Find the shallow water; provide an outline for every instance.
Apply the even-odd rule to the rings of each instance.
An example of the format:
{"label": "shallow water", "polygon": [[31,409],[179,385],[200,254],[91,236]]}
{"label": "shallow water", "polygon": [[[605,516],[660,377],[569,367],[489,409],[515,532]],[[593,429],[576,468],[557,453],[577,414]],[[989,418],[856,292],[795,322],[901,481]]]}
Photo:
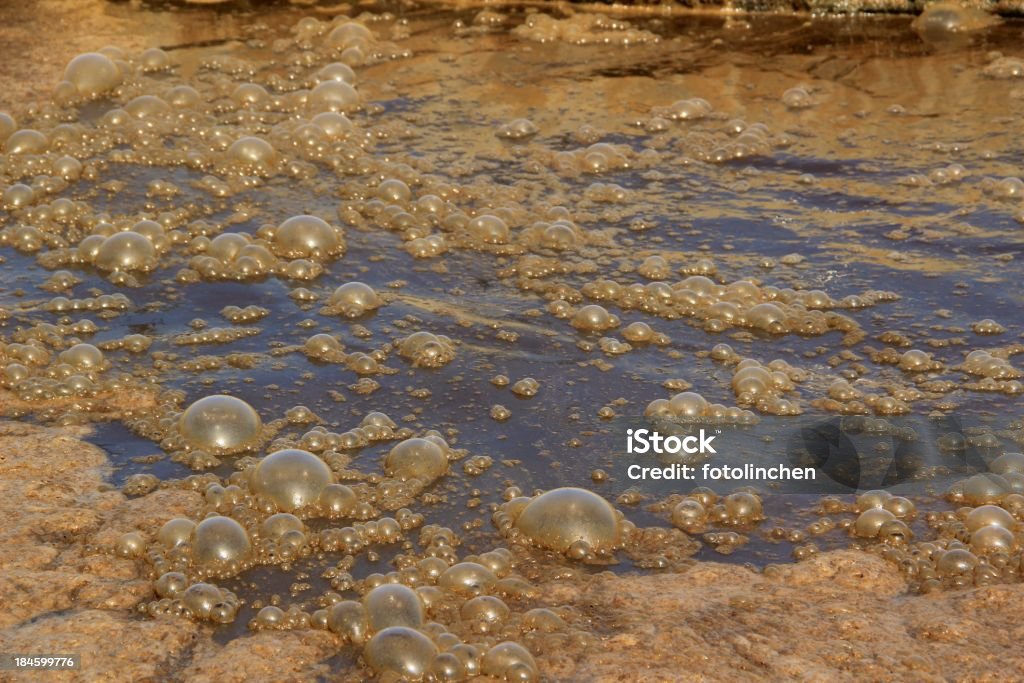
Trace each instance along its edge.
{"label": "shallow water", "polygon": [[[347,112],[355,128],[348,138],[295,147],[282,125],[316,113],[297,93],[320,67],[338,57],[323,46],[325,32],[309,31],[308,44],[289,31],[306,11],[274,4],[250,10],[94,3],[90,12],[62,3],[43,3],[84,26],[60,42],[44,11],[0,10],[11,82],[0,102],[20,123],[54,135],[59,122],[82,124],[84,133],[39,155],[74,154],[96,170],[0,214],[5,240],[0,285],[7,342],[34,326],[91,319],[99,329],[80,340],[99,346],[137,333],[152,339],[144,353],[107,350],[106,378],[120,371],[161,395],[158,407],[111,419],[76,403],[17,407],[27,420],[96,422],[93,441],[111,454],[115,487],[152,473],[172,487],[192,474],[153,426],[205,396],[223,392],[245,399],[276,432],[276,445],[293,445],[314,425],[342,434],[377,410],[417,435],[437,429],[452,447],[494,460],[478,477],[464,474],[461,462],[408,508],[461,533],[463,556],[506,544],[490,519],[514,486],[525,495],[562,486],[589,488],[615,503],[637,527],[670,527],[665,511],[648,506],[697,485],[636,483],[626,476],[625,429],[644,425],[647,404],[687,389],[714,403],[753,409],[760,422],[742,428],[708,419],[724,446],[718,464],[796,462],[795,435],[844,413],[877,414],[916,431],[916,440],[868,435],[854,452],[883,459],[905,445],[922,461],[897,477],[795,487],[759,485],[766,520],[740,529],[749,542],[715,551],[709,539],[692,557],[763,565],[791,560],[796,541],[772,537],[771,528],[800,529],[816,519],[820,496],[886,487],[913,499],[920,512],[956,509],[943,495],[949,486],[1024,442],[1013,357],[1024,350],[1020,290],[1024,184],[1017,184],[1023,142],[1016,125],[1024,104],[1020,43],[1021,24],[1012,20],[979,32],[918,36],[909,17],[665,16],[628,19],[632,26],[588,26],[588,13],[537,24],[536,10],[374,9],[360,18],[376,35],[353,65],[362,105]],[[345,255],[324,260],[316,278],[294,279],[272,274],[227,281],[183,272],[206,247],[193,239],[199,232],[249,234],[298,214],[315,214],[344,229]],[[657,293],[610,301],[594,294],[596,280],[670,284],[704,274],[725,285],[746,279],[757,292],[818,290],[847,327],[770,329],[660,304]],[[169,245],[150,273],[108,274],[72,259],[76,245],[100,219],[131,225],[146,217],[189,236]],[[43,102],[70,56],[120,43],[132,75],[125,86],[88,102]],[[224,642],[245,632],[254,599],[287,592],[299,571],[315,577],[297,606],[330,589],[318,573],[338,560],[328,552],[287,566],[259,566],[221,584],[251,604],[216,635]],[[388,223],[385,203],[370,201],[387,178],[401,178],[416,196],[442,195],[443,213],[501,214],[510,229],[506,246],[487,244],[399,199],[406,227]],[[730,385],[738,359],[784,360],[798,381],[767,404],[745,401]],[[318,332],[336,335],[350,352],[379,353],[378,388],[364,393],[351,367],[310,359],[301,346]],[[269,138],[283,159],[272,172],[250,174],[225,158],[216,135]],[[108,113],[140,94],[162,95],[183,82],[197,89],[199,103],[118,124]],[[454,360],[438,368],[416,367],[393,348],[418,329],[454,339]],[[386,305],[351,319],[320,311],[336,286],[360,280],[382,296]],[[121,292],[131,300],[126,310],[107,318],[89,310],[61,316],[45,308],[55,295],[81,298]],[[349,451],[340,480],[374,482],[393,440]],[[571,313],[586,304],[601,304],[622,321],[608,331],[580,331],[552,304],[564,298]],[[632,322],[644,322],[670,339],[614,354],[606,347]],[[1011,369],[985,386],[960,365],[976,349],[990,350]],[[577,245],[557,250],[529,231],[564,214],[575,226]],[[826,400],[833,382],[841,377],[890,404]],[[83,217],[64,223],[34,209],[64,196],[84,202]],[[44,184],[11,153],[0,163],[0,183]],[[214,328],[250,330],[227,343],[183,344],[181,335]],[[417,259],[405,244],[428,234],[446,234],[448,252]],[[39,226],[49,243],[39,251],[11,247],[23,225]],[[142,47],[163,47],[172,66],[149,73],[138,67]],[[357,578],[390,571],[394,550],[372,563],[360,555],[350,572]],[[239,106],[231,90],[250,81],[272,93],[266,102]],[[236,325],[222,315],[225,305],[264,307],[268,316]],[[491,379],[538,379],[538,394],[522,399]],[[934,367],[921,373],[898,366],[907,349],[926,350]],[[59,265],[82,280],[56,292],[39,288]],[[223,480],[252,461],[226,455],[208,471]],[[839,528],[815,538],[821,551],[850,545],[849,532]],[[501,125],[528,118],[538,132],[519,139],[501,137]],[[640,552],[616,555],[615,572],[655,566]],[[964,452],[941,446],[950,431],[973,439]],[[313,422],[282,419],[300,404],[315,413]],[[651,256],[664,258],[667,272],[651,274],[641,265]],[[922,517],[910,525],[920,540],[936,533]],[[721,342],[738,354],[725,362],[708,354]],[[228,180],[224,192],[198,182],[206,175]],[[987,318],[1003,327],[995,336],[973,326]],[[290,296],[302,286],[319,298],[305,303]],[[70,333],[49,345],[56,351],[73,345]],[[722,495],[747,482],[710,484]],[[496,403],[511,411],[506,420],[492,417]],[[806,308],[788,312],[813,325]],[[568,560],[545,557],[548,569]]]}

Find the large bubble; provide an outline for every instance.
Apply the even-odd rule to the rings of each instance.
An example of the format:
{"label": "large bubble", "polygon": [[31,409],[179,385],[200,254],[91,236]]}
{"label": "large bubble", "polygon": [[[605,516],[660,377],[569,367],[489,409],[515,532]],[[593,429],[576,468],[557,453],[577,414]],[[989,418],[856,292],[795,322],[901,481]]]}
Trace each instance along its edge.
{"label": "large bubble", "polygon": [[224,574],[235,574],[250,557],[252,552],[251,542],[244,528],[236,521],[228,517],[216,516],[202,520],[195,528],[192,535],[192,552],[194,562],[201,568]]}
{"label": "large bubble", "polygon": [[283,511],[293,511],[316,503],[324,489],[334,481],[333,474],[325,462],[315,455],[307,451],[296,449],[286,449],[274,453],[261,460],[253,472],[251,481],[253,492],[267,498]]}
{"label": "large bubble", "polygon": [[348,317],[358,317],[381,306],[383,302],[374,289],[362,282],[349,282],[338,287],[332,294],[328,302],[328,307]]}
{"label": "large bubble", "polygon": [[228,395],[212,395],[196,401],[181,416],[179,424],[180,433],[187,443],[194,448],[204,450],[216,454],[226,454],[238,452],[248,448],[258,441],[262,428],[262,422],[257,412],[243,400]]}
{"label": "large bubble", "polygon": [[265,172],[273,169],[277,162],[277,153],[273,146],[264,139],[253,136],[246,136],[235,141],[228,149],[228,155],[230,159],[246,168]]}
{"label": "large bubble", "polygon": [[122,75],[116,64],[105,55],[97,53],[85,53],[74,58],[66,67],[64,73],[64,80],[70,82],[82,96],[93,97],[103,94],[117,87],[122,82]]}
{"label": "large bubble", "polygon": [[118,233],[106,238],[99,246],[95,259],[96,268],[107,271],[120,270],[127,270],[150,271],[156,266],[156,250],[152,242],[145,236],[133,231],[127,231]]}
{"label": "large bubble", "polygon": [[418,479],[426,483],[432,482],[445,474],[448,468],[448,459],[443,449],[436,443],[427,439],[419,438],[413,438],[405,440],[394,446],[385,458],[384,468],[388,476],[397,477],[404,480],[414,478]]}
{"label": "large bubble", "polygon": [[619,524],[615,509],[602,497],[585,489],[566,487],[546,492],[530,501],[515,521],[515,526],[537,544],[546,548],[564,552],[574,544],[583,541],[593,550],[613,548],[619,539]]}
{"label": "large bubble", "polygon": [[325,221],[315,216],[307,215],[298,215],[285,220],[278,228],[274,235],[273,246],[276,253],[287,258],[325,258],[343,251],[344,247],[335,229]]}
{"label": "large bubble", "polygon": [[427,636],[411,628],[397,626],[384,629],[373,636],[364,649],[364,657],[369,666],[379,674],[393,673],[417,681],[422,678],[438,653],[438,648]]}
{"label": "large bubble", "polygon": [[415,591],[403,584],[385,584],[372,589],[363,599],[363,604],[365,608],[371,630],[376,631],[395,626],[403,626],[411,628],[418,628],[423,624],[424,620],[423,604]]}

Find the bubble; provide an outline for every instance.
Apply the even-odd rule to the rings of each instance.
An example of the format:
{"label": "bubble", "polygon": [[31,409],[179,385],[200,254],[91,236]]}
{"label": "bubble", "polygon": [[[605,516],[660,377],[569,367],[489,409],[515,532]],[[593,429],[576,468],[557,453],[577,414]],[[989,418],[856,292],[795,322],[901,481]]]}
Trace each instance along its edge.
{"label": "bubble", "polygon": [[182,603],[199,619],[208,619],[215,605],[222,600],[221,590],[216,586],[206,583],[197,583],[188,587],[182,596]]}
{"label": "bubble", "polygon": [[511,391],[518,396],[525,398],[530,398],[534,396],[538,393],[541,384],[535,379],[531,377],[527,377],[518,381],[511,387]]}
{"label": "bubble", "polygon": [[892,494],[884,490],[869,490],[857,496],[856,503],[856,509],[860,512],[875,508],[883,508],[892,499]]}
{"label": "bubble", "polygon": [[523,669],[533,675],[529,678],[520,680],[536,680],[537,672],[537,665],[532,655],[520,644],[510,641],[505,641],[490,648],[483,657],[481,664],[481,671],[484,675],[488,675],[503,680],[516,680],[510,676],[510,670]]}
{"label": "bubble", "polygon": [[122,75],[116,64],[110,58],[98,53],[86,53],[73,58],[64,70],[64,80],[73,84],[80,95],[87,97],[93,97],[107,93],[117,87],[122,82]]}
{"label": "bubble", "polygon": [[355,82],[356,75],[352,68],[346,64],[338,62],[334,62],[326,65],[316,72],[316,76],[319,81],[338,81],[350,84]]}
{"label": "bubble", "polygon": [[252,627],[257,628],[282,628],[285,624],[287,617],[283,610],[278,607],[272,605],[261,608],[255,617]]}
{"label": "bubble", "polygon": [[987,555],[993,553],[1010,553],[1014,551],[1017,545],[1013,532],[1005,526],[993,524],[978,529],[971,534],[970,541],[970,548],[979,555]]}
{"label": "bubble", "polygon": [[647,323],[641,322],[635,322],[630,324],[622,330],[622,336],[628,341],[636,343],[653,341],[655,334],[651,327]]}
{"label": "bubble", "polygon": [[399,355],[406,359],[415,367],[440,368],[455,359],[455,351],[453,343],[448,337],[423,331],[418,331],[401,340],[398,344]]}
{"label": "bubble", "polygon": [[309,103],[319,111],[327,110],[338,112],[351,111],[359,105],[359,96],[354,87],[343,81],[332,80],[322,82],[313,89],[309,96]]}
{"label": "bubble", "polygon": [[201,97],[195,89],[186,85],[179,85],[168,89],[164,94],[164,100],[173,107],[181,109],[186,109],[195,107],[200,103]]}
{"label": "bubble", "polygon": [[974,333],[980,335],[999,335],[1006,332],[1007,328],[990,318],[986,318],[971,324],[971,328]]}
{"label": "bubble", "polygon": [[579,309],[573,317],[571,322],[574,327],[583,331],[592,332],[600,332],[617,327],[620,323],[619,319],[615,316],[611,314],[602,306],[594,304],[590,304]]}
{"label": "bubble", "polygon": [[87,371],[93,371],[102,369],[106,364],[103,354],[100,350],[91,344],[84,343],[80,343],[62,352],[59,357],[60,362],[69,364],[80,370]]}
{"label": "bubble", "polygon": [[118,233],[107,238],[100,244],[96,254],[94,263],[97,268],[107,271],[122,270],[135,270],[147,272],[155,268],[156,264],[156,251],[151,241],[143,235],[132,231]]}
{"label": "bubble", "polygon": [[681,121],[692,121],[705,118],[712,111],[712,107],[709,102],[701,98],[690,98],[676,101],[670,105],[663,111],[657,112],[662,114],[667,118],[671,120]]}
{"label": "bubble", "polygon": [[151,72],[164,70],[170,67],[170,61],[166,52],[162,49],[153,47],[145,50],[140,57],[140,62],[144,71]]}
{"label": "bubble", "polygon": [[460,610],[461,617],[466,621],[491,625],[499,624],[503,622],[509,617],[510,611],[507,605],[499,598],[484,595],[475,597],[464,603]]}
{"label": "bubble", "polygon": [[678,503],[673,509],[671,513],[671,519],[674,526],[690,533],[697,533],[702,530],[707,520],[707,512],[705,508],[699,501],[687,498]]}
{"label": "bubble", "polygon": [[260,532],[263,537],[277,541],[290,532],[296,531],[301,533],[305,531],[305,527],[302,521],[297,517],[289,513],[277,513],[264,520],[260,527]]}
{"label": "bubble", "polygon": [[384,468],[387,475],[405,480],[415,478],[427,484],[431,483],[445,474],[448,469],[448,459],[445,452],[438,444],[423,438],[411,438],[403,441],[393,447],[384,460]]}
{"label": "bubble", "polygon": [[344,137],[353,131],[353,125],[349,119],[343,114],[335,112],[322,112],[311,119],[312,123],[318,126],[331,138],[337,138]]}
{"label": "bubble", "polygon": [[1016,528],[1016,520],[1009,512],[1000,507],[992,505],[983,505],[972,510],[967,516],[965,520],[965,524],[968,530],[972,532],[976,531],[986,526],[996,525],[1012,531]]}
{"label": "bubble", "polygon": [[939,573],[948,576],[955,576],[965,574],[972,572],[978,563],[978,558],[972,553],[965,549],[959,548],[944,552],[938,560],[936,568]]}
{"label": "bubble", "polygon": [[372,40],[373,36],[369,29],[359,23],[353,22],[345,22],[332,30],[328,35],[325,42],[330,47],[337,49],[343,49],[358,45],[364,44]]}
{"label": "bubble", "polygon": [[142,120],[149,118],[158,117],[170,112],[171,108],[166,102],[157,96],[149,95],[141,95],[134,98],[124,105],[124,110],[137,119]]}
{"label": "bubble", "polygon": [[996,474],[1004,474],[1012,472],[1024,474],[1024,454],[1020,453],[1005,453],[992,462],[989,469]]}
{"label": "bubble", "polygon": [[145,551],[146,545],[146,539],[140,532],[129,532],[120,536],[115,545],[115,553],[122,557],[138,557]]}
{"label": "bubble", "polygon": [[972,505],[982,505],[999,502],[1006,494],[1009,488],[1008,484],[1000,475],[990,474],[977,474],[963,482],[963,500]]}
{"label": "bubble", "polygon": [[673,396],[669,401],[669,407],[673,415],[680,417],[686,417],[690,418],[703,416],[706,412],[708,408],[708,402],[700,394],[693,392],[682,392]]}
{"label": "bubble", "polygon": [[550,249],[561,250],[571,249],[581,243],[583,239],[576,227],[567,221],[558,220],[545,227],[541,235],[541,241],[544,246]]}
{"label": "bubble", "polygon": [[528,119],[523,118],[519,118],[503,124],[496,129],[496,135],[499,137],[512,140],[519,140],[528,138],[537,134],[539,130],[535,124]]}
{"label": "bubble", "polygon": [[325,221],[317,217],[308,215],[300,215],[289,218],[280,225],[274,234],[273,245],[275,253],[289,259],[302,258],[323,259],[343,253],[345,246],[337,231]]}
{"label": "bubble", "polygon": [[357,496],[351,488],[342,484],[328,484],[322,491],[318,501],[319,513],[329,518],[335,518],[345,516],[351,513],[357,502]]}
{"label": "bubble", "polygon": [[244,528],[232,518],[221,516],[204,518],[194,529],[191,543],[193,559],[199,567],[219,573],[233,574],[237,572],[241,564],[249,560],[252,551],[251,542]]}
{"label": "bubble", "polygon": [[235,141],[228,149],[228,157],[245,168],[263,171],[273,170],[277,162],[277,152],[271,144],[262,138],[251,136],[246,136]]}
{"label": "bubble", "polygon": [[243,400],[228,395],[212,395],[196,401],[182,414],[179,424],[180,433],[187,443],[194,448],[201,449],[217,455],[234,453],[251,448],[259,438],[262,428],[262,422],[257,412]]}
{"label": "bubble", "polygon": [[168,549],[174,548],[178,546],[189,542],[195,529],[196,525],[192,520],[181,518],[176,518],[170,520],[163,525],[158,532],[157,537],[158,542]]}
{"label": "bubble", "polygon": [[884,508],[872,508],[866,510],[860,514],[856,520],[853,528],[855,535],[866,538],[872,538],[877,537],[882,526],[886,523],[896,520],[895,515]]}
{"label": "bubble", "polygon": [[165,572],[154,581],[154,589],[159,597],[173,599],[180,597],[189,586],[188,578],[182,572]]}
{"label": "bubble", "polygon": [[438,649],[427,636],[411,628],[396,626],[380,631],[372,637],[365,647],[363,655],[368,665],[379,674],[395,674],[406,677],[411,680],[419,680],[425,675],[438,653]]}
{"label": "bubble", "polygon": [[771,303],[763,303],[755,306],[748,310],[746,316],[750,326],[766,331],[773,334],[782,334],[786,332],[785,322],[786,318],[785,314],[781,308],[775,304]]}
{"label": "bubble", "polygon": [[361,603],[349,600],[345,600],[332,605],[328,612],[327,625],[330,630],[355,644],[362,644],[368,635],[369,629],[366,610]]}
{"label": "bubble", "polygon": [[383,305],[383,301],[372,287],[361,282],[349,282],[337,288],[332,294],[328,302],[329,308],[335,309],[345,316],[352,318],[358,317]]}
{"label": "bubble", "polygon": [[926,6],[924,10],[914,21],[911,26],[926,42],[938,42],[944,40],[953,35],[976,31],[1000,23],[1000,19],[980,9],[965,6],[952,2],[937,2]]}
{"label": "bubble", "polygon": [[508,242],[509,234],[509,230],[505,221],[499,217],[489,214],[485,214],[476,217],[469,221],[467,225],[467,229],[470,236],[474,241],[489,244],[504,244]]}
{"label": "bubble", "polygon": [[471,562],[461,562],[450,567],[441,574],[438,581],[438,585],[459,594],[480,595],[490,590],[494,586],[498,579],[492,571],[479,563]]}
{"label": "bubble", "polygon": [[[56,175],[66,180],[71,181],[80,179],[83,167],[80,161],[70,156],[62,156],[55,161],[53,165],[53,170]],[[3,137],[1,132],[0,137]]]}
{"label": "bubble", "polygon": [[18,129],[17,122],[9,113],[0,111],[0,139],[5,140]]}
{"label": "bubble", "polygon": [[465,680],[467,674],[466,669],[461,660],[454,654],[450,652],[441,652],[434,660],[431,665],[428,675],[428,679],[439,682],[460,681]]}
{"label": "bubble", "polygon": [[615,546],[619,539],[619,525],[615,509],[602,497],[585,489],[566,487],[546,492],[531,500],[515,520],[515,526],[537,544],[549,549],[565,552],[576,542],[583,541],[595,550],[609,549]]}
{"label": "bubble", "polygon": [[403,584],[387,584],[375,587],[363,597],[363,602],[371,631],[376,631],[395,626],[418,628],[424,624],[424,613],[422,601],[416,592]]}
{"label": "bubble", "polygon": [[7,138],[3,149],[10,154],[41,154],[49,147],[49,141],[45,135],[37,130],[29,129],[23,129],[15,132]]}
{"label": "bubble", "polygon": [[758,521],[763,519],[762,504],[760,500],[756,495],[746,492],[736,492],[725,497],[723,501],[726,511],[732,522],[740,524],[745,524]]}
{"label": "bubble", "polygon": [[794,109],[805,108],[813,106],[813,101],[810,95],[804,87],[795,87],[787,90],[783,93],[782,99],[783,103],[787,108]]}
{"label": "bubble", "polygon": [[262,459],[253,471],[251,478],[252,489],[255,494],[263,496],[275,504],[281,511],[292,511],[316,503],[326,486],[333,483],[334,478],[330,469],[324,461],[307,451],[296,449],[286,449],[274,453]]}
{"label": "bubble", "polygon": [[383,200],[392,203],[402,203],[410,201],[412,197],[411,191],[406,183],[397,179],[389,179],[382,182],[376,189],[376,195]]}

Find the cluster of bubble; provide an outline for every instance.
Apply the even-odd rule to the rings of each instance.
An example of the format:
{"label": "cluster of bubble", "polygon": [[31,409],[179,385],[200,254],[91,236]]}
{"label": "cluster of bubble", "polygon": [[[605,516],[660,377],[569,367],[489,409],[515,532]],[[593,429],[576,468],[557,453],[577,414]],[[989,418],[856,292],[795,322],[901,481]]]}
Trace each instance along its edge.
{"label": "cluster of bubble", "polygon": [[265,225],[257,230],[255,238],[244,232],[226,232],[211,238],[201,234],[189,242],[188,250],[195,255],[189,260],[187,268],[178,273],[179,281],[190,282],[199,279],[244,281],[272,275],[295,280],[311,280],[323,273],[323,263],[345,254],[344,231],[316,216],[298,215],[283,221],[279,226]]}
{"label": "cluster of bubble", "polygon": [[397,341],[397,349],[400,356],[410,363],[413,367],[424,368],[440,368],[454,360],[456,353],[455,344],[449,337],[424,331],[417,331]]}
{"label": "cluster of bubble", "polygon": [[[508,603],[534,591],[526,581],[512,572],[514,556],[503,548],[459,559],[451,546],[456,540],[448,529],[425,527],[420,537],[427,536],[426,557],[403,556],[398,571],[368,576],[360,585],[361,600],[343,599],[335,593],[325,596],[324,607],[311,614],[312,627],[329,630],[350,644],[361,648],[364,660],[379,676],[399,676],[405,680],[435,680],[460,681],[481,675],[504,681],[539,681],[539,670],[531,652],[520,641],[568,633],[567,625],[557,613],[541,607],[518,613]],[[443,616],[447,624],[427,620],[429,615]]]}
{"label": "cluster of bubble", "polygon": [[[650,511],[661,514],[668,513],[669,519],[673,526],[691,535],[704,534],[715,527],[728,527],[751,528],[765,519],[761,495],[752,488],[744,487],[724,496],[720,496],[710,488],[701,486],[696,488],[685,496],[675,494],[651,506]],[[734,539],[727,537],[713,537],[707,540],[714,546],[730,545]]]}
{"label": "cluster of bubble", "polygon": [[249,337],[260,335],[261,329],[252,327],[228,328],[215,327],[174,335],[170,340],[172,344],[179,346],[187,346],[213,344],[225,344]]}
{"label": "cluster of bubble", "polygon": [[[0,343],[0,361],[3,365],[3,370],[0,374],[0,386],[11,391],[19,400],[27,402],[44,402],[72,398],[85,399],[122,390],[132,382],[128,376],[120,374],[107,376],[106,371],[111,367],[103,352],[91,343],[75,343],[69,346],[61,333],[55,343],[67,347],[55,355],[37,338],[26,338],[24,342]],[[91,404],[85,403],[78,409],[88,413]]]}
{"label": "cluster of bubble", "polygon": [[252,305],[242,307],[230,305],[223,308],[220,312],[222,316],[230,322],[236,324],[246,324],[256,322],[270,315],[270,310],[263,307]]}
{"label": "cluster of bubble", "polygon": [[497,127],[495,133],[498,137],[510,140],[523,140],[536,135],[539,131],[538,126],[528,119],[523,118],[519,118],[502,124]]}
{"label": "cluster of bubble", "polygon": [[[638,153],[627,146],[603,142],[596,142],[585,147],[567,151],[552,152],[547,157],[549,166],[560,175],[574,178],[580,174],[600,174],[612,171],[634,168],[653,159],[653,155],[646,151]],[[620,186],[609,183],[595,183],[584,189],[584,196],[592,202],[611,203],[625,201],[629,192]]]}
{"label": "cluster of bubble", "polygon": [[385,303],[375,290],[365,283],[354,281],[342,285],[335,289],[329,298],[327,304],[321,311],[324,315],[339,315],[349,318],[358,318],[381,307]]}
{"label": "cluster of bubble", "polygon": [[980,377],[997,380],[1015,380],[1024,377],[1024,373],[1012,365],[1008,359],[1000,355],[996,355],[989,351],[978,349],[969,353],[960,367],[962,371],[968,374]]}
{"label": "cluster of bubble", "polygon": [[[230,476],[227,487],[206,477],[205,497],[208,513],[200,522],[177,517],[164,523],[152,539],[137,531],[122,535],[111,550],[120,556],[140,559],[151,565],[157,598],[140,606],[146,613],[225,623],[235,620],[242,600],[213,582],[233,577],[256,565],[285,564],[314,553],[345,553],[341,562],[324,572],[333,589],[313,601],[319,608],[311,611],[298,604],[283,609],[278,601],[253,600],[255,615],[248,625],[253,630],[322,629],[361,649],[363,660],[376,674],[414,680],[463,680],[479,674],[507,681],[539,681],[538,665],[525,644],[561,635],[577,637],[557,613],[542,607],[522,611],[513,607],[524,599],[537,597],[532,585],[513,571],[514,555],[502,548],[460,558],[455,550],[460,540],[450,529],[422,524],[423,517],[402,508],[395,517],[382,517],[340,528],[331,525],[316,532],[304,521],[310,517],[355,518],[366,491],[337,483],[334,469],[312,452],[293,448],[274,452]],[[442,476],[447,469],[448,446],[435,432],[401,441],[386,455],[383,465],[388,477],[425,481]],[[408,552],[395,557],[396,571],[355,580],[349,572],[357,553],[368,552],[374,545],[402,543],[407,532],[419,527],[422,556]],[[597,545],[613,539],[587,509],[580,509],[566,523],[595,532],[587,535]],[[368,415],[363,428],[391,435],[394,425],[385,415]],[[548,510],[537,509],[522,524],[544,525]],[[619,523],[613,508],[604,509],[613,527]],[[361,597],[345,600],[343,591],[356,591]],[[319,432],[322,442],[331,441],[327,433]],[[427,621],[431,615],[448,622]]]}
{"label": "cluster of bubble", "polygon": [[383,364],[387,357],[387,353],[379,348],[368,353],[357,351],[349,353],[345,351],[345,346],[337,337],[324,333],[319,333],[308,338],[302,347],[302,351],[307,357],[321,362],[343,364],[350,370],[360,376],[368,376],[385,373],[395,372]]}
{"label": "cluster of bubble", "polygon": [[523,23],[512,30],[512,34],[526,40],[543,43],[562,42],[578,45],[591,45],[596,44],[625,46],[646,43],[655,43],[660,41],[660,36],[650,31],[633,27],[628,21],[610,18],[604,15],[584,13],[575,14],[563,19],[557,19],[549,15],[539,12],[528,14]]}
{"label": "cluster of bubble", "polygon": [[[895,296],[885,292],[870,292],[836,301],[820,290],[801,291],[758,285],[748,280],[741,280],[721,286],[704,275],[693,275],[672,284],[660,280],[646,284],[636,283],[627,285],[601,278],[587,283],[577,293],[562,292],[562,298],[549,304],[549,311],[558,318],[572,318],[574,326],[589,331],[600,331],[618,326],[618,318],[596,303],[575,311],[566,299],[582,296],[598,302],[610,302],[625,310],[636,310],[670,319],[684,317],[702,320],[706,331],[722,332],[734,327],[748,328],[774,335],[797,334],[805,336],[818,336],[833,330],[845,332],[847,344],[861,338],[863,334],[855,321],[830,309],[866,307]],[[664,272],[659,270],[656,274],[663,278]]]}
{"label": "cluster of bubble", "polygon": [[753,407],[761,413],[777,415],[797,415],[802,413],[802,409],[796,401],[784,398],[784,394],[795,392],[797,384],[808,380],[808,372],[794,367],[782,359],[775,359],[766,364],[751,358],[742,358],[729,345],[722,343],[714,346],[709,355],[714,360],[732,366],[733,372],[731,387],[736,397],[738,405],[742,407]]}
{"label": "cluster of bubble", "polygon": [[644,417],[656,420],[668,420],[674,423],[729,424],[749,425],[758,423],[758,417],[749,410],[738,407],[728,407],[721,404],[708,402],[701,394],[691,391],[678,392],[669,399],[654,399],[644,409]]}
{"label": "cluster of bubble", "polygon": [[873,490],[861,494],[856,498],[855,510],[858,515],[851,528],[851,534],[861,538],[876,538],[888,543],[898,545],[908,543],[913,537],[913,533],[907,524],[916,516],[916,508],[913,503],[904,497],[896,496],[885,490]]}
{"label": "cluster of bubble", "polygon": [[622,515],[601,496],[585,489],[566,487],[552,490],[531,498],[518,496],[503,504],[493,517],[494,524],[513,544],[525,544],[562,553],[573,559],[583,559],[606,556],[622,545],[625,533]]}

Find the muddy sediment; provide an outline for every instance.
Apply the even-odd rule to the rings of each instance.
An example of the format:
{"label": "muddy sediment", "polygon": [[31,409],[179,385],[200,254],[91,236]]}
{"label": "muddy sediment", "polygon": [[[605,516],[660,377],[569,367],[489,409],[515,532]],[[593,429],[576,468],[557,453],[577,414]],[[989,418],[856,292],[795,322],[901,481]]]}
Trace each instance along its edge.
{"label": "muddy sediment", "polygon": [[[586,579],[555,580],[536,586],[549,608],[568,608],[594,638],[584,650],[551,651],[538,657],[548,680],[633,681],[715,680],[740,676],[750,680],[977,680],[980,672],[999,670],[998,678],[1024,676],[1024,657],[1012,655],[1018,638],[1017,605],[1024,594],[1022,586],[992,586],[956,593],[910,596],[905,580],[890,563],[859,551],[832,551],[796,565],[776,565],[759,574],[741,566],[702,562],[680,572],[649,575],[598,574]],[[172,617],[150,619],[133,609],[149,598],[151,588],[134,560],[114,558],[98,549],[109,537],[133,529],[153,531],[159,518],[194,514],[200,507],[199,495],[164,489],[129,501],[105,482],[110,460],[72,431],[5,422],[0,429],[3,484],[2,513],[8,521],[2,541],[8,551],[0,571],[0,587],[7,598],[0,638],[3,651],[83,652],[85,665],[81,672],[50,673],[53,680],[134,680],[176,678],[199,681],[304,680],[326,676],[358,681],[362,675],[354,665],[355,653],[339,637],[326,632],[261,633],[223,645],[195,622]],[[8,676],[13,680],[33,680],[32,675]]]}

